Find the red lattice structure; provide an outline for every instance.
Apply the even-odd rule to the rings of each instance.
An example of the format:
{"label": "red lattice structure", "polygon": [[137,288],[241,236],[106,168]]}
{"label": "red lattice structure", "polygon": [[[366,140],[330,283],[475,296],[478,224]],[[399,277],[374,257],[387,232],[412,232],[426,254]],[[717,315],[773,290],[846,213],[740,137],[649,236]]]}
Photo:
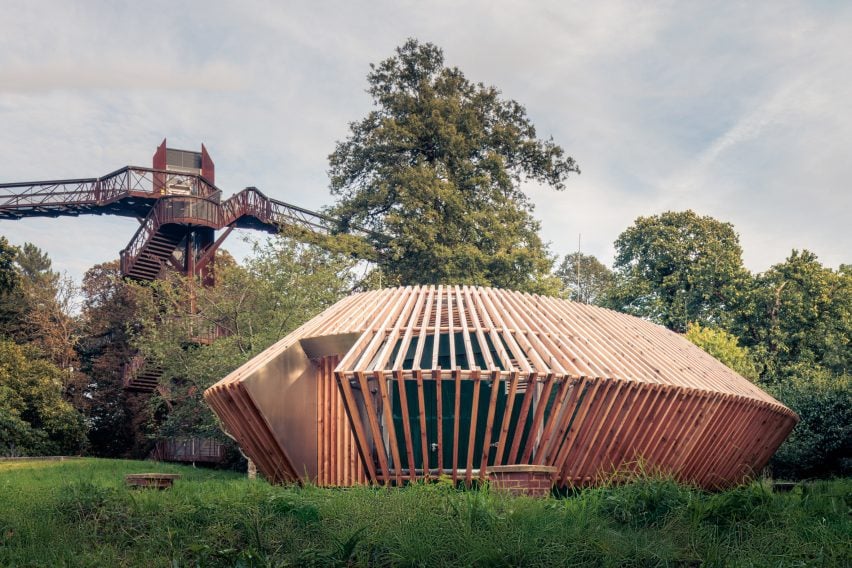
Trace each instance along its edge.
{"label": "red lattice structure", "polygon": [[[334,220],[321,214],[268,197],[255,187],[248,187],[227,199],[222,199],[222,190],[214,185],[214,164],[203,144],[200,152],[167,148],[165,138],[154,154],[152,168],[126,166],[102,177],[0,184],[0,220],[11,220],[29,217],[77,216],[85,214],[126,216],[139,219],[140,226],[120,255],[122,275],[138,280],[156,280],[166,268],[187,275],[199,275],[207,285],[213,282],[212,264],[215,252],[234,227],[278,233],[282,227],[295,227],[309,233],[327,234],[334,225]],[[216,230],[224,231],[215,239]]]}
{"label": "red lattice structure", "polygon": [[[86,214],[123,216],[137,218],[141,224],[120,254],[120,269],[123,276],[140,281],[153,281],[165,275],[166,271],[175,271],[185,276],[197,276],[203,285],[212,286],[215,280],[214,263],[215,253],[234,228],[250,229],[276,233],[285,228],[294,228],[304,235],[329,233],[338,225],[330,217],[268,197],[255,187],[248,187],[226,199],[222,199],[222,190],[215,186],[215,166],[203,143],[199,152],[168,148],[165,138],[154,154],[152,168],[126,166],[102,177],[0,184],[0,221],[34,217],[78,216]],[[163,370],[135,357],[125,365],[124,382],[126,389],[149,392],[156,387]],[[221,335],[221,330],[214,328],[200,332],[195,339],[199,343],[209,343]],[[351,234],[362,235],[366,233],[357,227],[349,227]]]}
{"label": "red lattice structure", "polygon": [[225,427],[269,480],[282,483],[309,480],[320,485],[395,484],[442,475],[468,484],[485,478],[493,466],[535,465],[555,468],[552,479],[560,486],[588,486],[627,464],[642,459],[647,467],[673,473],[679,480],[714,489],[742,482],[761,470],[799,418],[775,399],[680,336],[652,323],[605,309],[543,296],[478,287],[417,286],[368,292],[344,298],[208,389],[204,396]]}

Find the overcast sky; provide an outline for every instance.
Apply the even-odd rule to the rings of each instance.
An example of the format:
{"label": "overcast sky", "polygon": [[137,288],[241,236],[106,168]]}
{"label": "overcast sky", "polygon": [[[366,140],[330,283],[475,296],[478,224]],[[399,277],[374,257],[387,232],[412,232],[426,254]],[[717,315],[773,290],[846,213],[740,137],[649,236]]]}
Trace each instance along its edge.
{"label": "overcast sky", "polygon": [[[545,238],[559,256],[575,250],[581,232],[583,250],[611,264],[614,239],[639,216],[686,208],[732,223],[740,235],[746,266],[757,272],[784,260],[793,248],[808,248],[832,267],[852,262],[852,7],[850,2],[504,2],[366,2],[154,2],[4,0],[0,28],[0,182],[98,176],[127,164],[150,166],[153,149],[167,136],[170,148],[198,149],[203,141],[216,163],[216,180],[227,196],[251,184],[278,199],[315,209],[331,203],[326,172],[328,155],[347,134],[348,123],[364,116],[372,106],[365,90],[369,64],[388,57],[410,36],[442,46],[447,64],[458,67],[473,81],[494,85],[525,106],[541,137],[551,136],[579,163],[583,174],[570,179],[564,192],[528,185]],[[115,258],[139,225],[133,219],[91,217],[0,221],[0,233],[16,244],[31,241],[49,252],[57,268],[79,279],[88,266]],[[240,255],[247,247],[232,236],[225,247]]]}

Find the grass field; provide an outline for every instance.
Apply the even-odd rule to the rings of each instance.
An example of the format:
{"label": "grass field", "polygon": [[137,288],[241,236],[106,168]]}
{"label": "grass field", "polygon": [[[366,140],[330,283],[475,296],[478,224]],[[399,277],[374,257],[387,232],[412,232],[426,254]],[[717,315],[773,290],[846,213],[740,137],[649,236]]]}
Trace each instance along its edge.
{"label": "grass field", "polygon": [[[61,462],[0,462],[0,566],[458,566],[852,566],[851,536],[852,479],[811,483],[784,494],[774,494],[759,483],[712,495],[659,479],[644,479],[627,485],[584,491],[562,499],[507,498],[487,491],[458,491],[445,482],[396,490],[362,488],[343,490],[270,486],[262,481],[249,481],[237,474],[161,464],[113,460],[78,459]],[[181,473],[183,477],[168,491],[127,490],[123,485],[123,475],[154,470]]]}

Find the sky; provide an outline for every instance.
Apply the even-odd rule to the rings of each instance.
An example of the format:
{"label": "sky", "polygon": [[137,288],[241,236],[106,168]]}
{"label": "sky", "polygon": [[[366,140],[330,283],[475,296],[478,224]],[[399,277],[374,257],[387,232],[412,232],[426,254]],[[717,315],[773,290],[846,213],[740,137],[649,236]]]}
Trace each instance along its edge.
{"label": "sky", "polygon": [[[372,109],[365,83],[370,64],[385,60],[410,36],[442,47],[447,65],[459,67],[470,80],[496,86],[506,96],[523,104],[541,137],[551,137],[576,159],[583,173],[568,180],[565,191],[525,183],[552,254],[563,255],[581,249],[611,265],[616,237],[638,217],[689,209],[735,225],[747,268],[758,273],[785,259],[793,249],[809,249],[833,269],[852,260],[852,2],[661,2],[483,1],[216,2],[157,2],[4,0],[0,31],[0,182],[101,176],[127,164],[149,166],[155,147],[166,137],[170,148],[199,149],[203,141],[216,163],[216,182],[226,196],[252,185],[274,198],[315,210],[334,203],[328,189],[327,158],[349,127]],[[0,220],[0,233],[17,246],[29,240],[49,253],[56,268],[79,280],[89,266],[116,258],[139,225],[134,219],[82,215],[78,218]],[[225,246],[239,257],[248,251],[247,234],[230,236]]]}

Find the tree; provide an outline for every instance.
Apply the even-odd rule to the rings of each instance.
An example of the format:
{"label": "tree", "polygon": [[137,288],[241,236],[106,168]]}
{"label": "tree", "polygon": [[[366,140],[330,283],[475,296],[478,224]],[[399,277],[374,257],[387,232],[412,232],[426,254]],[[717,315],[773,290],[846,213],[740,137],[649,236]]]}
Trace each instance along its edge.
{"label": "tree", "polygon": [[17,249],[9,243],[5,237],[0,236],[0,294],[4,294],[10,292],[17,286],[19,278],[15,263],[17,253]]}
{"label": "tree", "polygon": [[0,340],[0,453],[16,455],[35,455],[76,453],[80,451],[85,439],[85,427],[83,418],[62,396],[61,370],[48,361],[41,358],[32,350],[8,340]]}
{"label": "tree", "polygon": [[752,381],[757,381],[758,375],[755,365],[748,348],[740,346],[736,336],[724,330],[702,326],[696,323],[689,323],[685,337],[690,341],[742,376]]}
{"label": "tree", "polygon": [[750,276],[743,265],[738,237],[732,225],[688,210],[684,212],[668,212],[649,217],[640,217],[616,239],[616,284],[608,295],[606,306],[649,319],[678,332],[685,332],[690,321],[725,328],[730,324],[733,315],[748,288]]}
{"label": "tree", "polygon": [[148,363],[162,367],[161,387],[152,399],[150,430],[158,437],[187,436],[193,435],[216,438],[226,442],[216,419],[203,400],[203,391],[258,353],[348,293],[355,283],[352,260],[344,256],[282,238],[277,238],[255,246],[243,267],[226,257],[217,257],[217,282],[214,288],[196,288],[191,282],[174,275],[172,279],[153,283],[154,293],[146,296],[140,311],[141,331],[133,342]]}
{"label": "tree", "polygon": [[613,273],[593,255],[578,253],[566,254],[556,273],[562,282],[565,295],[571,300],[589,304],[596,304],[604,297],[613,284],[614,280]]}
{"label": "tree", "polygon": [[58,274],[52,270],[52,262],[49,257],[48,254],[32,243],[26,242],[21,248],[15,260],[19,272],[22,278],[32,283],[39,282],[50,284],[58,278]]}
{"label": "tree", "polygon": [[22,298],[20,273],[15,262],[18,254],[18,249],[10,244],[5,237],[0,236],[0,337],[12,337],[16,335],[24,312]]}
{"label": "tree", "polygon": [[796,478],[837,475],[848,476],[852,471],[852,406],[849,401],[852,390],[852,376],[845,374],[835,375],[818,366],[806,363],[801,363],[785,367],[786,376],[767,387],[770,393],[797,413],[801,420],[773,458],[771,464],[774,476],[784,478]]}
{"label": "tree", "polygon": [[531,215],[532,206],[520,187],[521,180],[531,179],[562,190],[568,174],[579,171],[575,163],[553,140],[540,140],[522,105],[502,98],[496,88],[470,82],[459,69],[445,67],[443,51],[435,45],[411,39],[396,50],[396,55],[370,68],[368,91],[376,108],[363,119],[350,125],[350,136],[338,144],[329,158],[332,193],[340,198],[330,212],[341,220],[342,229],[354,224],[376,232],[368,238],[379,253],[379,261],[388,281],[401,284],[428,283],[491,285],[524,290],[556,292],[558,284],[550,275],[552,261],[538,234],[539,225]]}
{"label": "tree", "polygon": [[74,403],[75,407],[82,408],[87,402],[83,397],[85,378],[79,371],[79,363],[75,347],[78,340],[78,323],[76,318],[78,290],[73,280],[52,270],[52,263],[47,253],[31,243],[25,243],[18,252],[15,262],[19,276],[20,289],[15,301],[20,303],[21,309],[14,335],[17,342],[38,348],[50,361],[63,370],[62,379],[66,398]]}
{"label": "tree", "polygon": [[85,394],[87,400],[86,413],[90,426],[89,433],[90,453],[106,457],[145,457],[149,443],[139,425],[147,420],[147,394],[127,391],[123,385],[123,368],[135,353],[130,344],[133,334],[139,331],[137,324],[139,295],[149,292],[146,288],[132,285],[122,278],[117,261],[95,265],[85,273],[81,289],[83,299],[81,319],[81,338],[77,345],[81,369],[87,379]]}
{"label": "tree", "polygon": [[737,331],[745,344],[751,347],[762,367],[762,375],[766,381],[787,375],[786,367],[803,364],[819,366],[836,375],[851,373],[852,365],[852,270],[847,264],[836,271],[822,265],[814,253],[794,251],[784,262],[776,265],[757,277],[747,305],[738,314]]}

